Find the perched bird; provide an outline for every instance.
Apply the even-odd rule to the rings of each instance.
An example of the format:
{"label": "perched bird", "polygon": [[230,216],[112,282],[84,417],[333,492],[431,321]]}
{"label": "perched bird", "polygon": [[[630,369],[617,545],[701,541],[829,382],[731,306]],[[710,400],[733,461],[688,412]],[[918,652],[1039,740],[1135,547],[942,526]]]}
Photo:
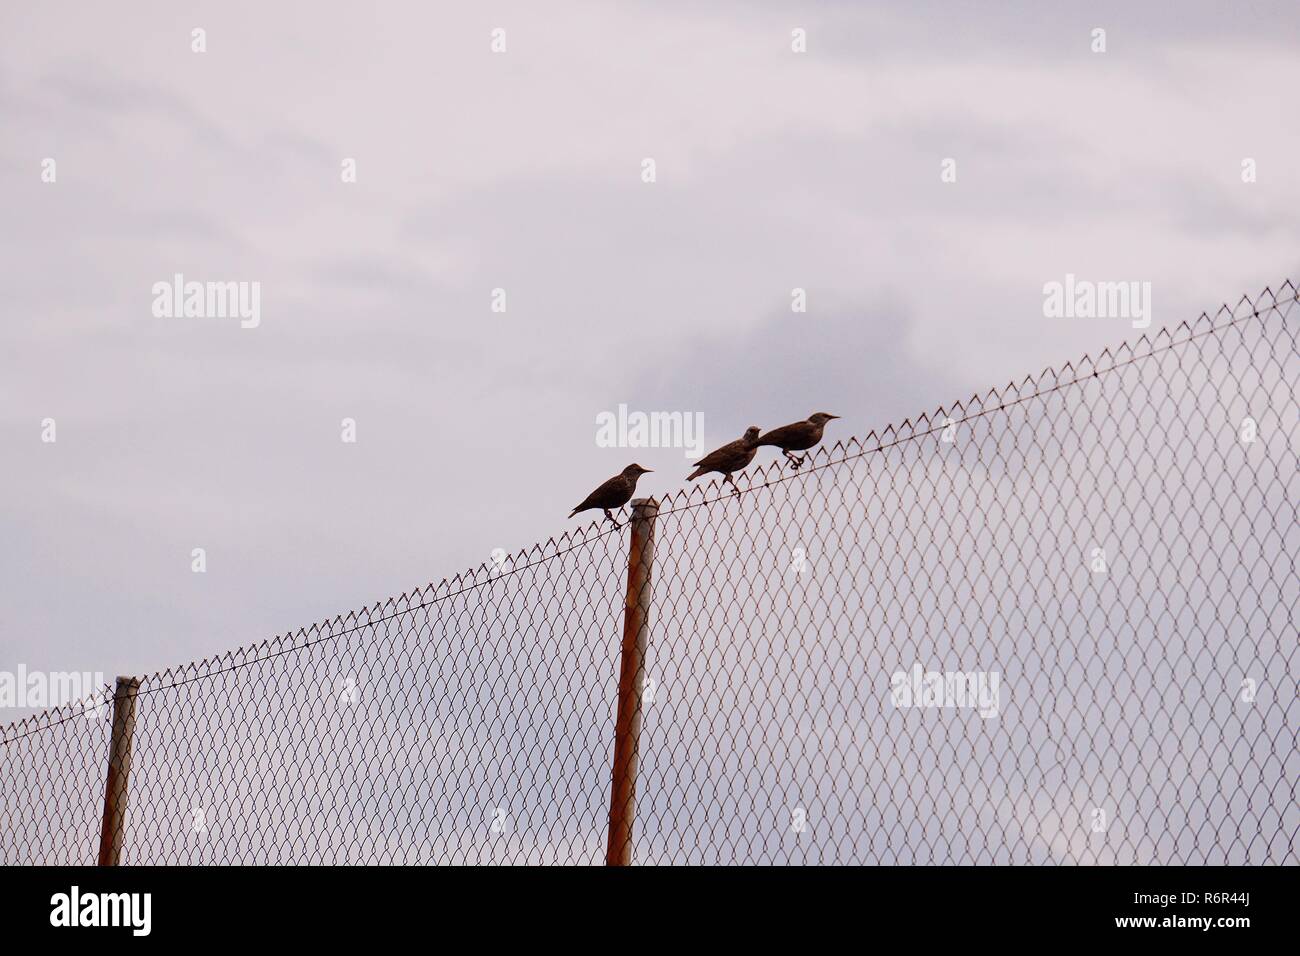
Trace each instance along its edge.
{"label": "perched bird", "polygon": [[774,429],[761,436],[756,443],[760,446],[768,445],[779,447],[790,461],[793,469],[797,470],[804,462],[807,456],[794,456],[792,451],[805,451],[814,447],[821,442],[824,428],[827,422],[840,416],[819,412],[810,416],[808,420],[791,424]]}
{"label": "perched bird", "polygon": [[726,482],[731,484],[737,495],[741,493],[731,476],[732,472],[739,471],[745,468],[755,456],[758,446],[759,429],[753,425],[746,430],[743,437],[725,445],[707,455],[695,464],[697,469],[687,477],[689,482],[711,472],[722,473]]}
{"label": "perched bird", "polygon": [[580,512],[595,509],[603,509],[605,516],[618,528],[622,527],[611,514],[611,509],[619,508],[628,503],[635,492],[637,482],[640,476],[651,471],[637,464],[631,464],[620,473],[602,484],[575,507],[569,516],[571,518]]}

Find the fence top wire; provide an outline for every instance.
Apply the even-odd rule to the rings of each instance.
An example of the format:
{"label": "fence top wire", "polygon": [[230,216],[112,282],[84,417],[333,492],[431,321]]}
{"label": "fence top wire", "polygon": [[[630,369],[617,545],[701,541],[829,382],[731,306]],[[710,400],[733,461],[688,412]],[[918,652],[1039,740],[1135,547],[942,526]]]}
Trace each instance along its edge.
{"label": "fence top wire", "polygon": [[[744,476],[743,495],[794,480],[937,433],[950,423],[963,424],[1086,382],[1209,335],[1216,335],[1300,299],[1300,287],[1288,278],[1275,291],[1267,285],[1255,298],[1243,294],[1235,305],[1222,304],[1212,317],[1208,312],[1102,351],[1094,358],[1086,354],[1078,360],[988,390],[893,425],[812,449],[805,467],[795,474],[783,474],[784,460],[778,459]],[[430,583],[362,609],[201,660],[178,665],[140,678],[138,697],[185,685],[331,641],[474,590],[585,548],[622,531],[595,520],[508,555],[499,569],[486,562],[436,583]],[[81,716],[114,700],[114,688],[106,686],[86,700],[70,703],[0,726],[0,745],[7,745]],[[684,487],[659,497],[659,518],[731,499],[734,494],[717,479],[706,485]]]}

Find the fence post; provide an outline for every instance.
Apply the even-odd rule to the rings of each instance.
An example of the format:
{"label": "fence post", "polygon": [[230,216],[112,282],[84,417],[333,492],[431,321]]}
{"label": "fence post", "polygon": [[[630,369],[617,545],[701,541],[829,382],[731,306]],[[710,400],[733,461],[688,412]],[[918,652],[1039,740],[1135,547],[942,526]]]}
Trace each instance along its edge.
{"label": "fence post", "polygon": [[140,682],[138,678],[118,676],[116,682],[109,756],[98,862],[100,866],[117,866],[120,861],[128,799],[128,779],[131,765],[136,699]]}
{"label": "fence post", "polygon": [[610,866],[629,866],[632,855],[632,832],[635,815],[635,795],[642,715],[641,698],[645,656],[649,633],[649,615],[651,599],[651,574],[654,551],[654,525],[659,506],[656,499],[637,499],[632,502],[631,534],[612,771],[612,783],[606,864]]}

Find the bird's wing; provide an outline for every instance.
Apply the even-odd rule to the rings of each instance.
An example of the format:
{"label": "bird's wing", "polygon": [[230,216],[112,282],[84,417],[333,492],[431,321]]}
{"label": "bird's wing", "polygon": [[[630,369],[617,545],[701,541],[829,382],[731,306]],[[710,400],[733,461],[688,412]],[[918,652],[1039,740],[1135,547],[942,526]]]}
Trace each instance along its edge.
{"label": "bird's wing", "polygon": [[603,502],[613,497],[615,486],[619,483],[621,476],[616,476],[603,483],[591,493],[577,506],[579,510],[595,507],[604,507]]}
{"label": "bird's wing", "polygon": [[743,440],[735,440],[713,451],[694,464],[698,467],[712,468],[731,460],[739,451],[744,444]]}
{"label": "bird's wing", "polygon": [[774,429],[761,435],[758,440],[759,445],[780,445],[791,438],[798,437],[798,431],[805,422],[797,422]]}

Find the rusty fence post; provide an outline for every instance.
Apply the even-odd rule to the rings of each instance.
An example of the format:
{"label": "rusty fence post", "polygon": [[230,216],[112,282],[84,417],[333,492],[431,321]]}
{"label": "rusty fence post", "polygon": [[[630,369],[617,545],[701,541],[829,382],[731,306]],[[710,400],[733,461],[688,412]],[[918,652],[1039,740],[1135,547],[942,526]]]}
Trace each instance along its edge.
{"label": "rusty fence post", "polygon": [[140,682],[138,678],[118,676],[116,681],[110,743],[98,864],[102,866],[117,866],[120,861],[128,799],[128,781],[131,764],[136,702]]}
{"label": "rusty fence post", "polygon": [[635,814],[635,797],[642,716],[641,699],[645,657],[649,633],[649,616],[651,600],[651,575],[654,551],[654,526],[659,506],[656,499],[637,499],[632,502],[631,536],[613,756],[611,797],[606,864],[610,866],[629,866],[632,856],[632,833]]}

